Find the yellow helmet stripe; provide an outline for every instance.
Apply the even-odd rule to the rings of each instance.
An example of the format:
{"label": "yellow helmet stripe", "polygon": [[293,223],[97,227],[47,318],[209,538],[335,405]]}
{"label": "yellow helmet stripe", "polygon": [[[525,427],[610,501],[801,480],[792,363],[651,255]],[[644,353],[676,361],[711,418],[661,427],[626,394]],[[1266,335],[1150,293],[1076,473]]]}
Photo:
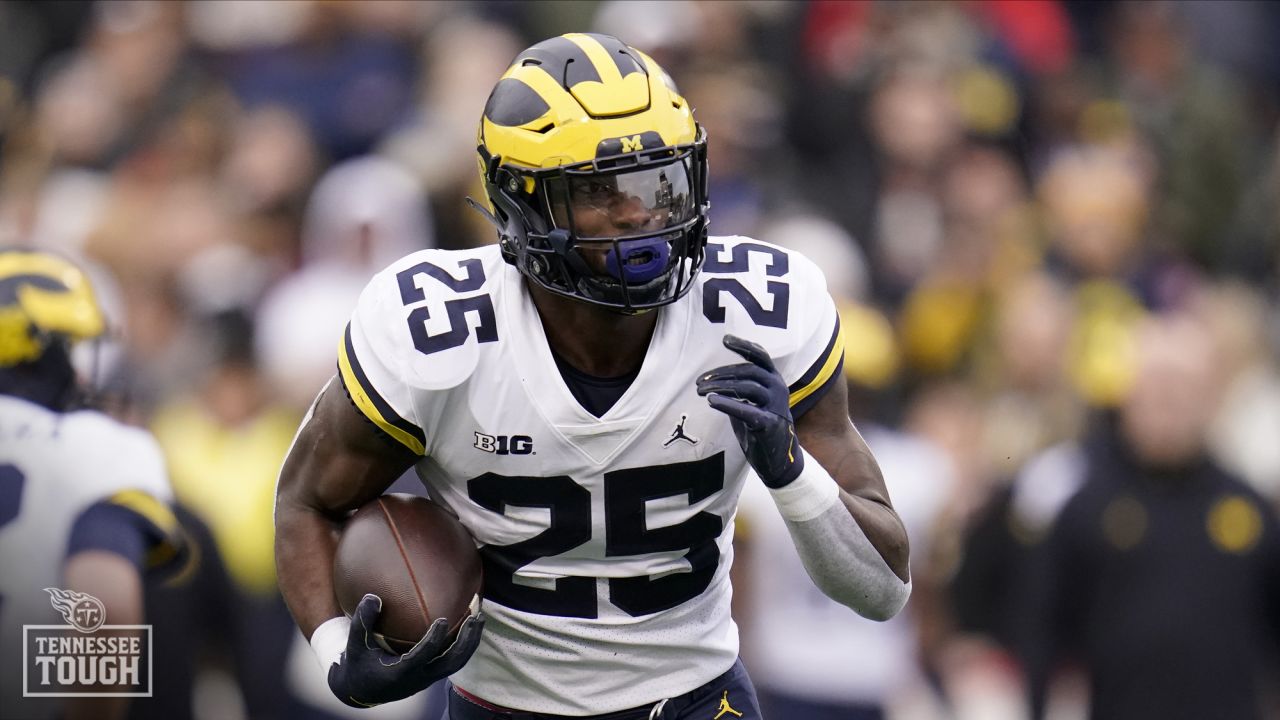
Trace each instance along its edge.
{"label": "yellow helmet stripe", "polygon": [[608,50],[595,39],[586,34],[578,33],[570,33],[563,36],[583,50],[594,66],[602,82],[606,85],[621,81],[622,76],[616,64],[609,54]]}
{"label": "yellow helmet stripe", "polygon": [[105,327],[105,321],[87,276],[73,264],[57,256],[38,252],[0,252],[0,281],[19,278],[25,276],[46,278],[67,289],[40,288],[32,284],[20,285],[16,292],[18,304],[34,325],[44,331],[61,333],[76,339],[87,339],[101,334]]}

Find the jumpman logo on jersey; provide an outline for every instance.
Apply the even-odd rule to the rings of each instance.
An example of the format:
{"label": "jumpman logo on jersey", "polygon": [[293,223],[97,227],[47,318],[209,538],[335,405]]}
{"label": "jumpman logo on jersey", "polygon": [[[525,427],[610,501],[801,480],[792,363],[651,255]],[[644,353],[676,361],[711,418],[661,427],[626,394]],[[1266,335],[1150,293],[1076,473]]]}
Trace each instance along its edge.
{"label": "jumpman logo on jersey", "polygon": [[738,717],[742,717],[744,714],[736,710],[731,707],[727,698],[727,690],[725,690],[718,707],[718,713],[714,716],[713,720],[718,720],[727,713],[731,714]]}
{"label": "jumpman logo on jersey", "polygon": [[672,433],[670,438],[663,444],[663,447],[668,447],[677,440],[681,440],[687,442],[691,445],[696,445],[700,440],[688,436],[683,429],[688,415],[682,415],[680,421]]}

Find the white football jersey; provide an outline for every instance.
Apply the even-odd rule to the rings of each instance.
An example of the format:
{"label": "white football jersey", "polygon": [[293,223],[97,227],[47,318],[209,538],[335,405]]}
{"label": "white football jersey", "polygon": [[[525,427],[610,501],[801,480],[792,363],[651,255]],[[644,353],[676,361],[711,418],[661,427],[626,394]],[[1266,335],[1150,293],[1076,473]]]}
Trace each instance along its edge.
{"label": "white football jersey", "polygon": [[171,499],[163,457],[154,439],[145,431],[123,425],[98,411],[57,413],[21,399],[0,395],[0,702],[18,717],[44,717],[57,713],[58,701],[36,697],[21,704],[23,624],[61,625],[65,623],[43,588],[59,588],[69,535],[76,519],[92,505],[125,490],[139,490],[168,503]]}
{"label": "white football jersey", "polygon": [[416,469],[434,500],[451,510],[472,533],[484,560],[483,608],[487,621],[480,649],[451,680],[459,687],[491,703],[524,710],[567,715],[607,713],[686,693],[728,670],[738,655],[737,629],[730,616],[732,531],[740,491],[750,471],[726,417],[694,392],[699,373],[744,360],[721,345],[727,332],[753,340],[767,349],[790,388],[792,407],[816,399],[838,373],[842,347],[837,314],[820,269],[797,253],[746,238],[711,238],[705,264],[688,295],[661,311],[641,369],[626,393],[599,419],[578,405],[558,370],[523,278],[492,246],[463,251],[428,250],[409,255],[374,277],[363,293],[340,348],[340,375],[360,410],[387,433],[423,456]]}

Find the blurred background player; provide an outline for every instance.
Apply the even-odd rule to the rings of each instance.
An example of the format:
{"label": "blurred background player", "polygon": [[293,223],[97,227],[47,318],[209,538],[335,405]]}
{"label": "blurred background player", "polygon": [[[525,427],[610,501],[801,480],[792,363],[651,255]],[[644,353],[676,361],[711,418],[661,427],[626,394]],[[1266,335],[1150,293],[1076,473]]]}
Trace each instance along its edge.
{"label": "blurred background player", "polygon": [[8,249],[0,251],[0,596],[0,701],[8,718],[123,718],[128,698],[87,698],[68,701],[64,708],[58,699],[22,697],[23,624],[61,624],[44,588],[69,589],[94,595],[105,605],[107,624],[141,624],[145,622],[143,574],[157,567],[179,564],[185,549],[180,527],[168,503],[172,498],[160,449],[150,435],[82,405],[82,389],[71,360],[71,344],[98,339],[106,331],[103,315],[86,275],[72,263],[49,253]]}

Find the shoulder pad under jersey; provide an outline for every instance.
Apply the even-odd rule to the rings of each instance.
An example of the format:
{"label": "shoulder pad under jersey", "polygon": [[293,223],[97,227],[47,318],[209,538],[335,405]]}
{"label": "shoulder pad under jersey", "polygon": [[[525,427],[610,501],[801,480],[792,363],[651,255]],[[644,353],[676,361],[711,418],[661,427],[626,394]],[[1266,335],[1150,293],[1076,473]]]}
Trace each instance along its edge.
{"label": "shoulder pad under jersey", "polygon": [[455,387],[465,381],[475,369],[481,344],[497,341],[496,303],[492,293],[494,281],[503,270],[503,262],[496,246],[461,251],[425,250],[406,256],[376,275],[362,292],[344,341],[345,349],[377,388],[385,383],[403,384],[410,389],[439,390]]}
{"label": "shoulder pad under jersey", "polygon": [[86,471],[75,486],[75,493],[82,493],[87,501],[104,498],[126,490],[142,491],[164,501],[170,500],[172,496],[162,450],[152,435],[146,430],[126,425],[98,411],[84,410],[67,413],[58,436],[68,444],[67,452],[81,458]]}
{"label": "shoulder pad under jersey", "polygon": [[831,379],[844,354],[836,307],[826,290],[826,282],[822,270],[798,252],[746,237],[712,237],[708,242],[706,259],[699,277],[694,299],[701,304],[701,316],[710,324],[709,333],[731,333],[758,343],[768,351],[779,371],[792,389],[792,407]]}

